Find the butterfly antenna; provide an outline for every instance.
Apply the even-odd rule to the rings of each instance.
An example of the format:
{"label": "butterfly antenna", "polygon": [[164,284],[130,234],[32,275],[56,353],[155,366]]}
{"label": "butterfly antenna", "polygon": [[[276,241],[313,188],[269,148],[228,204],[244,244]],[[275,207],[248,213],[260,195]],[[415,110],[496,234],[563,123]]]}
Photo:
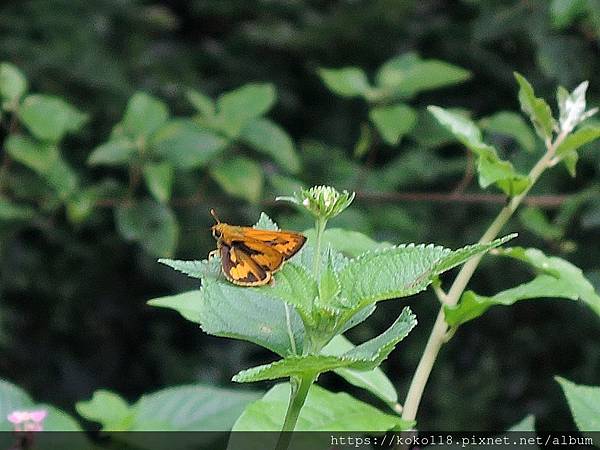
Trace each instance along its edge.
{"label": "butterfly antenna", "polygon": [[210,214],[213,216],[217,223],[220,223],[220,220],[217,215],[214,209],[211,208],[210,210]]}

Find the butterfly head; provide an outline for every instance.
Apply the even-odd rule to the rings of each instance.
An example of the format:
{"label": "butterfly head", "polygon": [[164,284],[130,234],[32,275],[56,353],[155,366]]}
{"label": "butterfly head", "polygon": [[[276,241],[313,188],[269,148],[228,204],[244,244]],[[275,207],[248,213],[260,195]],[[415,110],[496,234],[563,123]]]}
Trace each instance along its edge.
{"label": "butterfly head", "polygon": [[210,213],[215,219],[217,223],[211,227],[212,234],[215,239],[219,240],[223,234],[223,230],[226,225],[220,221],[214,209],[210,209]]}

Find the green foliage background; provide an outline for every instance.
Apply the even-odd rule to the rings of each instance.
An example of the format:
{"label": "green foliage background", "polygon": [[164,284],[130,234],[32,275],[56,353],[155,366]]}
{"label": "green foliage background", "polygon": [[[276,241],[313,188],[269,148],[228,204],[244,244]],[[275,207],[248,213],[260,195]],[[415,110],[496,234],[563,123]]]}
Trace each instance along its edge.
{"label": "green foliage background", "polygon": [[[171,200],[162,207],[177,218],[177,259],[201,259],[216,245],[207,228],[213,223],[207,209],[214,207],[225,222],[251,225],[264,209],[284,228],[303,230],[311,225],[289,207],[272,205],[274,195],[290,194],[295,185],[327,184],[359,191],[354,206],[330,224],[364,232],[378,240],[397,243],[434,242],[454,249],[477,240],[502,204],[397,200],[393,193],[452,193],[460,183],[467,165],[463,146],[448,144],[423,107],[432,104],[471,111],[490,138],[520,168],[535,158],[519,147],[529,145],[526,133],[513,138],[494,131],[492,113],[518,110],[517,89],[512,72],[517,69],[535,85],[537,94],[550,99],[558,83],[570,89],[589,78],[588,103],[600,105],[599,55],[600,3],[596,0],[469,1],[443,2],[432,0],[283,1],[205,0],[150,2],[135,1],[33,0],[0,6],[0,61],[10,61],[26,74],[32,92],[60,96],[89,117],[82,129],[62,140],[61,153],[83,184],[103,191],[80,221],[53,202],[50,188],[37,182],[33,172],[15,163],[10,169],[18,182],[12,192],[29,192],[27,203],[38,212],[33,220],[0,220],[0,376],[21,385],[37,399],[73,411],[73,404],[99,388],[111,389],[130,399],[169,385],[198,382],[227,386],[232,375],[246,367],[265,362],[267,354],[250,344],[208,337],[173,313],[148,308],[146,300],[193,287],[194,282],[156,263],[156,254],[171,250],[137,243],[126,216],[115,211],[130,182],[126,169],[87,164],[91,151],[109,140],[113,127],[121,121],[131,95],[141,90],[163,101],[174,118],[197,114],[186,95],[190,88],[214,98],[248,83],[273,83],[278,101],[266,116],[288,132],[299,157],[299,171],[241,141],[233,145],[237,164],[221,178],[208,170],[190,170],[176,176]],[[420,419],[421,429],[501,429],[532,413],[542,428],[572,428],[571,417],[553,375],[596,386],[600,375],[599,321],[582,306],[551,300],[493,309],[479,321],[464,325],[441,355],[426,391]],[[575,180],[562,167],[545,175],[532,194],[578,194],[567,208],[525,209],[504,231],[519,232],[518,246],[537,247],[575,263],[600,289],[600,145],[592,144],[582,154]],[[405,98],[418,114],[417,125],[393,146],[369,123],[369,105],[363,99],[338,96],[329,90],[319,76],[319,68],[361,67],[372,82],[377,69],[388,60],[411,51],[470,70],[470,80]],[[379,333],[408,303],[419,319],[419,326],[383,366],[401,393],[405,392],[438,307],[428,292],[401,302],[382,303],[371,321],[353,330],[349,337],[361,342]],[[484,296],[529,279],[526,268],[499,258],[487,258],[471,287]],[[241,195],[230,174],[246,177],[256,169],[264,179],[250,195]],[[334,390],[344,389],[363,399],[366,395],[328,374],[320,383]],[[131,195],[144,205],[156,191],[140,183]],[[479,192],[476,180],[464,192]],[[370,132],[370,144],[357,148]],[[392,195],[367,196],[375,191]]]}

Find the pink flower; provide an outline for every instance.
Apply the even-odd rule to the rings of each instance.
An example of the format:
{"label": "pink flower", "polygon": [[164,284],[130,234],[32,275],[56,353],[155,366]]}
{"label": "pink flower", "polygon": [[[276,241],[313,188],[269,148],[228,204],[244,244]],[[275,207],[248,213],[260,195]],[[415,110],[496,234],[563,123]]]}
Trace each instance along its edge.
{"label": "pink flower", "polygon": [[47,411],[42,409],[43,410],[34,410],[30,411],[22,410],[21,411],[17,410],[11,412],[7,417],[8,421],[12,423],[15,431],[43,431],[43,422],[47,415]]}

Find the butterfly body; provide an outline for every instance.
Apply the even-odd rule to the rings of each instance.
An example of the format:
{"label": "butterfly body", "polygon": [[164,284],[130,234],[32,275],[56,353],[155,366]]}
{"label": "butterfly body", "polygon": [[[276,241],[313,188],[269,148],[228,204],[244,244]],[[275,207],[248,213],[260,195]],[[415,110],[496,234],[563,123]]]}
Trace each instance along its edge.
{"label": "butterfly body", "polygon": [[212,228],[212,233],[217,241],[217,250],[212,254],[216,253],[220,255],[222,272],[229,281],[239,286],[259,286],[271,282],[272,274],[280,270],[284,263],[301,249],[307,238],[301,234],[290,231],[279,231],[263,230],[247,227],[230,225],[219,221]]}

